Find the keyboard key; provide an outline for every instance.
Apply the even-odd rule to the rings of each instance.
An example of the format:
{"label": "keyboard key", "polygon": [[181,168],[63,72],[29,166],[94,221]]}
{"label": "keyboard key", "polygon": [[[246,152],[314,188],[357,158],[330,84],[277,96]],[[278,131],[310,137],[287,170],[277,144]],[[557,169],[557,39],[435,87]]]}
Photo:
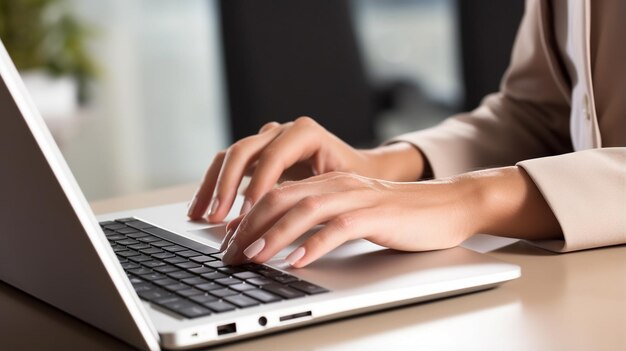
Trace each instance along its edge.
{"label": "keyboard key", "polygon": [[132,285],[137,284],[145,283],[145,281],[144,280],[140,278],[135,276],[129,275],[129,279]]}
{"label": "keyboard key", "polygon": [[148,283],[141,283],[139,284],[133,284],[133,286],[134,290],[138,293],[147,291],[157,288],[153,285]]}
{"label": "keyboard key", "polygon": [[216,302],[205,303],[204,306],[207,307],[215,312],[220,313],[221,313],[234,310],[235,308],[236,307],[231,304],[223,301],[214,301]]}
{"label": "keyboard key", "polygon": [[117,223],[113,221],[102,221],[104,222],[99,222],[99,225],[102,227],[113,225],[114,225]]}
{"label": "keyboard key", "polygon": [[208,262],[216,260],[215,258],[208,256],[203,255],[199,256],[195,256],[190,258],[190,260],[195,262],[200,263]]}
{"label": "keyboard key", "polygon": [[127,237],[123,235],[120,234],[117,234],[113,235],[107,236],[107,239],[111,241],[123,240],[127,239]]}
{"label": "keyboard key", "polygon": [[167,241],[161,240],[157,241],[156,241],[149,243],[153,246],[161,248],[162,247],[171,246],[172,244],[172,243]]}
{"label": "keyboard key", "polygon": [[213,261],[205,263],[204,265],[210,267],[215,268],[219,268],[227,266],[226,264],[221,261],[217,260],[219,261]]}
{"label": "keyboard key", "polygon": [[120,251],[116,253],[118,256],[123,257],[128,257],[140,255],[140,253],[136,251],[131,250],[128,250],[124,251]]}
{"label": "keyboard key", "polygon": [[215,280],[215,282],[219,284],[228,286],[229,285],[233,285],[242,283],[242,281],[241,280],[229,277],[225,278]]}
{"label": "keyboard key", "polygon": [[202,316],[209,315],[211,311],[204,307],[198,305],[190,301],[180,298],[172,298],[161,304],[161,305],[166,308],[182,315],[188,318],[193,318]]}
{"label": "keyboard key", "polygon": [[238,267],[227,266],[226,267],[216,268],[221,272],[225,274],[230,275],[231,275],[245,271],[242,268]]}
{"label": "keyboard key", "polygon": [[211,311],[208,309],[204,307],[200,306],[189,306],[191,307],[182,308],[176,311],[179,313],[184,316],[188,318],[195,318],[210,315]]}
{"label": "keyboard key", "polygon": [[182,279],[181,282],[191,285],[199,285],[209,283],[207,280],[199,277],[192,277],[190,278]]}
{"label": "keyboard key", "polygon": [[222,273],[213,271],[214,272],[212,272],[201,274],[201,276],[207,279],[211,280],[215,280],[224,278],[228,277],[228,276]]}
{"label": "keyboard key", "polygon": [[141,232],[134,231],[136,232],[128,234],[126,236],[133,239],[137,239],[149,236],[148,234]]}
{"label": "keyboard key", "polygon": [[126,228],[118,229],[115,231],[119,233],[121,234],[125,234],[125,235],[138,232],[136,229],[125,227]]}
{"label": "keyboard key", "polygon": [[127,263],[122,263],[122,266],[124,270],[129,270],[141,267],[138,264],[130,262],[125,262]]}
{"label": "keyboard key", "polygon": [[260,278],[255,278],[247,279],[246,282],[250,284],[254,284],[255,285],[260,286],[268,284],[272,284],[275,283],[274,281],[268,278],[262,277]]}
{"label": "keyboard key", "polygon": [[140,243],[136,240],[132,239],[125,238],[127,239],[121,240],[116,240],[116,244],[117,243],[121,245],[125,245],[125,246],[137,244]]}
{"label": "keyboard key", "polygon": [[129,245],[128,248],[135,250],[142,250],[150,248],[150,245],[149,245],[145,243],[137,243],[139,244]]}
{"label": "keyboard key", "polygon": [[241,272],[233,275],[236,278],[244,280],[261,277],[262,276],[258,274],[253,272]]}
{"label": "keyboard key", "polygon": [[197,303],[204,304],[210,302],[216,301],[219,299],[218,298],[212,295],[204,294],[200,295],[198,295],[190,296],[189,299]]}
{"label": "keyboard key", "polygon": [[303,292],[284,286],[276,283],[274,284],[267,284],[262,286],[262,289],[271,293],[275,294],[284,298],[289,299],[301,297],[306,296]]}
{"label": "keyboard key", "polygon": [[300,281],[292,283],[288,285],[293,288],[301,291],[306,293],[310,295],[315,294],[323,293],[328,291],[328,290],[318,286],[305,281]]}
{"label": "keyboard key", "polygon": [[204,291],[210,291],[214,290],[223,289],[224,287],[218,284],[212,283],[207,283],[203,284],[195,285],[195,287]]}
{"label": "keyboard key", "polygon": [[165,265],[164,263],[159,261],[153,260],[148,260],[150,261],[145,261],[141,262],[141,264],[149,268],[154,268]]}
{"label": "keyboard key", "polygon": [[204,292],[197,289],[191,288],[192,289],[178,290],[176,292],[177,294],[187,297],[197,295],[204,294]]}
{"label": "keyboard key", "polygon": [[194,277],[194,275],[185,271],[175,271],[177,272],[168,273],[167,275],[172,278],[180,280],[183,279]]}
{"label": "keyboard key", "polygon": [[176,264],[175,265],[180,268],[187,269],[197,268],[201,267],[201,265],[196,263],[187,261],[188,262],[184,262]]}
{"label": "keyboard key", "polygon": [[224,300],[229,302],[240,308],[244,308],[259,305],[258,301],[249,297],[242,295],[236,295],[234,296],[229,296],[224,298]]}
{"label": "keyboard key", "polygon": [[164,265],[153,269],[156,271],[162,273],[169,273],[177,271],[181,270],[180,269],[174,266],[164,264]]}
{"label": "keyboard key", "polygon": [[187,249],[181,246],[175,245],[170,245],[172,246],[167,246],[163,247],[163,250],[170,252],[174,252],[183,251],[187,250]]}
{"label": "keyboard key", "polygon": [[112,247],[114,252],[126,251],[127,249],[126,247],[119,245],[113,245]]}
{"label": "keyboard key", "polygon": [[137,239],[137,240],[142,242],[149,243],[160,241],[161,239],[155,237],[149,236],[145,236],[147,237],[142,237]]}
{"label": "keyboard key", "polygon": [[197,252],[189,250],[184,250],[186,251],[181,251],[177,252],[177,255],[187,258],[193,257],[196,256],[200,256],[201,254]]}
{"label": "keyboard key", "polygon": [[187,285],[180,283],[176,283],[178,284],[165,285],[164,288],[168,290],[173,291],[175,292],[179,290],[183,290],[190,289],[191,287]]}
{"label": "keyboard key", "polygon": [[131,273],[138,275],[149,274],[154,272],[150,269],[143,267],[139,267],[139,268],[127,270]]}
{"label": "keyboard key", "polygon": [[140,255],[129,257],[130,260],[134,262],[141,262],[148,261],[152,260],[151,257],[141,254]]}
{"label": "keyboard key", "polygon": [[142,278],[149,281],[153,281],[163,279],[167,278],[165,276],[165,275],[159,273],[153,272],[152,273],[141,275]]}
{"label": "keyboard key", "polygon": [[127,218],[116,219],[115,222],[124,223],[133,222],[131,221],[136,221],[136,219],[134,218],[129,218],[131,217]]}
{"label": "keyboard key", "polygon": [[152,228],[153,226],[147,223],[139,221],[133,221],[125,223],[128,226],[132,227],[136,229],[143,229]]}
{"label": "keyboard key", "polygon": [[147,255],[151,255],[160,253],[164,252],[162,250],[158,248],[151,247],[143,250],[140,250],[140,252]]}
{"label": "keyboard key", "polygon": [[249,284],[241,283],[243,284],[230,285],[229,288],[234,290],[242,292],[247,290],[256,289],[256,286]]}
{"label": "keyboard key", "polygon": [[199,268],[195,268],[189,269],[189,271],[197,274],[211,273],[215,271],[214,270],[210,268],[206,267],[197,267]]}
{"label": "keyboard key", "polygon": [[168,263],[175,264],[181,263],[183,262],[187,262],[189,261],[181,257],[173,257],[171,258],[165,259],[164,261]]}
{"label": "keyboard key", "polygon": [[171,253],[166,252],[162,252],[162,253],[153,254],[152,257],[159,259],[164,259],[168,258],[175,257],[175,255]]}
{"label": "keyboard key", "polygon": [[166,298],[175,296],[175,295],[162,289],[158,288],[154,289],[140,292],[137,294],[142,298],[149,301],[154,301],[154,300]]}
{"label": "keyboard key", "polygon": [[271,278],[276,281],[283,284],[286,284],[298,281],[299,279],[293,276],[292,276],[284,274],[283,275],[279,275],[273,276]]}
{"label": "keyboard key", "polygon": [[164,286],[169,285],[178,284],[180,283],[176,280],[169,278],[163,278],[165,279],[156,280],[151,282],[153,283],[160,286]]}
{"label": "keyboard key", "polygon": [[259,289],[254,289],[256,290],[248,290],[244,292],[244,294],[264,303],[269,303],[279,301],[282,299],[276,295],[273,294]]}
{"label": "keyboard key", "polygon": [[[239,293],[235,291],[227,288],[223,288],[223,289],[210,290],[209,293],[220,298],[233,295],[237,295]],[[198,286],[197,286],[198,288],[200,287]]]}
{"label": "keyboard key", "polygon": [[114,230],[126,228],[126,225],[117,223],[112,224],[106,225],[104,227],[105,229]]}

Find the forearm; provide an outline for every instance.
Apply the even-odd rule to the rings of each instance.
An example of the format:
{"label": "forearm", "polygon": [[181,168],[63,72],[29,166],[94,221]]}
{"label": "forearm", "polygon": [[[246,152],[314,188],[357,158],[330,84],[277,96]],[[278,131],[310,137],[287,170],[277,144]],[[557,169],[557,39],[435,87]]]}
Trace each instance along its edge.
{"label": "forearm", "polygon": [[473,188],[473,198],[465,204],[472,213],[471,217],[475,219],[475,232],[510,237],[532,240],[562,239],[562,231],[558,222],[551,209],[535,185],[525,171],[519,167],[513,166],[469,173],[457,177],[460,183]]}

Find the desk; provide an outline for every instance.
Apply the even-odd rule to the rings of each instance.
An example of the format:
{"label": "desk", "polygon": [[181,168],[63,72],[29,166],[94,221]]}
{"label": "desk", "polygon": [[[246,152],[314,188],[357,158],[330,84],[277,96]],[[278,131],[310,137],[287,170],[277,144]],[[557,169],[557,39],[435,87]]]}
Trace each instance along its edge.
{"label": "desk", "polygon": [[[522,277],[492,290],[389,310],[274,334],[220,347],[214,350],[400,350],[408,349],[539,350],[626,350],[626,245],[559,255],[552,254],[520,241],[487,253],[493,257],[520,265],[522,269]],[[131,350],[126,344],[47,305],[5,284],[0,282],[0,350]],[[195,189],[195,185],[184,185],[157,191],[92,203],[95,212],[99,213],[188,200]]]}

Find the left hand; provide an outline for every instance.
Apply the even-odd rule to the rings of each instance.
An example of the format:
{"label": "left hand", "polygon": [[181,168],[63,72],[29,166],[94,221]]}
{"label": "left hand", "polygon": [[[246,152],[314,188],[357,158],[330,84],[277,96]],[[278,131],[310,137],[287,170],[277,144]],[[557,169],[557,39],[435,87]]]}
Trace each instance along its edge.
{"label": "left hand", "polygon": [[230,241],[223,259],[227,264],[238,264],[248,260],[258,263],[266,262],[296,239],[318,224],[325,224],[321,230],[307,239],[305,243],[287,257],[287,261],[294,267],[304,267],[347,241],[362,238],[389,248],[406,251],[432,250],[454,247],[476,232],[477,228],[468,199],[472,199],[472,188],[459,181],[443,180],[414,183],[402,183],[373,179],[353,174],[332,172],[297,182],[286,182],[269,192],[256,203],[248,214],[240,217],[229,224]]}

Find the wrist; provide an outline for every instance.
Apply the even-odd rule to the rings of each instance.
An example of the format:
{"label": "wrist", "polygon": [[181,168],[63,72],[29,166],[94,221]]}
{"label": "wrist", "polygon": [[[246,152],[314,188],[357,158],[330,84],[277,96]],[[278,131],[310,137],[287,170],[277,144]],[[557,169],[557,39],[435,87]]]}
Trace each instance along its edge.
{"label": "wrist", "polygon": [[473,222],[474,232],[533,240],[540,239],[552,239],[560,237],[561,230],[557,220],[543,197],[528,175],[520,167],[512,166],[469,173],[459,176],[472,189],[471,194],[472,201],[466,205],[471,207]]}
{"label": "wrist", "polygon": [[421,152],[414,146],[405,142],[401,142],[382,146],[368,150],[360,150],[366,160],[367,169],[364,174],[369,177],[394,181],[400,181],[402,182],[419,180],[423,176],[425,165],[425,159]]}

